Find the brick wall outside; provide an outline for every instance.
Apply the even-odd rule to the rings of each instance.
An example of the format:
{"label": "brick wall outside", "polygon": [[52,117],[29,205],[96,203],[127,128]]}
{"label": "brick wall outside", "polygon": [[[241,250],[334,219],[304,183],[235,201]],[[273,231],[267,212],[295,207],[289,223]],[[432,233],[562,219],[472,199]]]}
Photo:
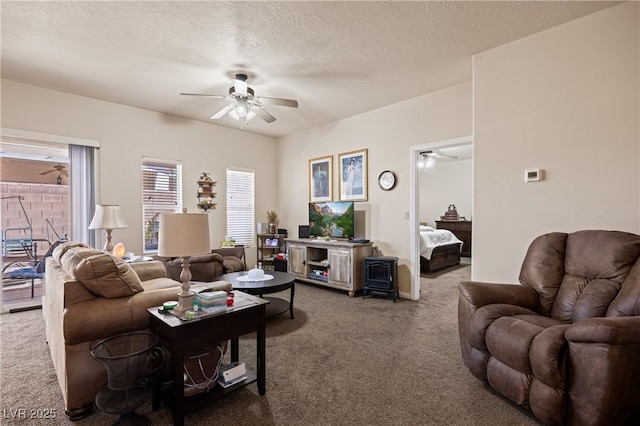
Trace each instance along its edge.
{"label": "brick wall outside", "polygon": [[[43,255],[49,248],[49,243],[53,244],[58,239],[56,233],[62,236],[70,232],[70,206],[69,185],[63,185],[32,183],[8,182],[2,181],[0,185],[1,204],[0,209],[0,226],[3,232],[9,228],[28,227],[28,222],[17,198],[13,197],[19,195],[24,197],[22,203],[32,225],[34,240],[45,240],[49,242],[37,241],[38,249],[38,256]],[[8,231],[7,238],[18,238],[18,231]]]}

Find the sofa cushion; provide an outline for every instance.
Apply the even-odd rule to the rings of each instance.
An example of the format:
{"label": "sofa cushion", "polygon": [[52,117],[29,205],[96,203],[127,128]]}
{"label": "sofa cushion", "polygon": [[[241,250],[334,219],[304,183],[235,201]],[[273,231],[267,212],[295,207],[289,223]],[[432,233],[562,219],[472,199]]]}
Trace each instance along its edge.
{"label": "sofa cushion", "polygon": [[223,267],[224,273],[229,273],[241,271],[245,270],[245,264],[243,260],[239,258],[231,256],[225,256],[223,259]]}
{"label": "sofa cushion", "polygon": [[70,241],[62,243],[57,246],[52,253],[52,257],[56,260],[57,263],[61,264],[61,259],[64,254],[68,251],[75,248],[90,248],[92,247],[82,242]]}
{"label": "sofa cushion", "polygon": [[61,256],[61,264],[66,271],[95,295],[107,298],[115,298],[133,295],[143,290],[140,279],[133,269],[121,259],[106,253],[101,252],[91,248],[82,247],[69,250]]}

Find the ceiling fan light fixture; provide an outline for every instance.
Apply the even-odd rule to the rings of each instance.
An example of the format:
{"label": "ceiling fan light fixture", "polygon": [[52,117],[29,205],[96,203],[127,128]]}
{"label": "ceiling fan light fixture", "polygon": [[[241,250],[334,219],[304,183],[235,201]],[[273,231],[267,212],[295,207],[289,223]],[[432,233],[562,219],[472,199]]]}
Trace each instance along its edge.
{"label": "ceiling fan light fixture", "polygon": [[234,85],[229,88],[228,95],[224,95],[182,92],[180,95],[191,96],[199,96],[210,97],[229,100],[229,103],[210,117],[213,121],[221,118],[227,114],[237,121],[244,121],[245,124],[257,115],[267,123],[272,123],[277,119],[262,107],[263,102],[270,104],[296,108],[298,107],[298,103],[295,99],[290,99],[270,97],[255,97],[255,92],[247,83],[247,74],[238,73],[233,80]]}
{"label": "ceiling fan light fixture", "polygon": [[233,112],[240,118],[246,117],[248,113],[250,110],[250,108],[246,101],[238,101],[235,106]]}

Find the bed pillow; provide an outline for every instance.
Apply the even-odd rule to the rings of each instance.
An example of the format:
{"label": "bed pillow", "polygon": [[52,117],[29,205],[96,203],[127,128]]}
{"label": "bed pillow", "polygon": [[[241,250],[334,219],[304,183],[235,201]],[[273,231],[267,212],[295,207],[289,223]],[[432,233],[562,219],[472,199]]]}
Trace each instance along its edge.
{"label": "bed pillow", "polygon": [[429,226],[424,225],[420,225],[420,232],[429,231],[434,231],[434,228],[433,228]]}

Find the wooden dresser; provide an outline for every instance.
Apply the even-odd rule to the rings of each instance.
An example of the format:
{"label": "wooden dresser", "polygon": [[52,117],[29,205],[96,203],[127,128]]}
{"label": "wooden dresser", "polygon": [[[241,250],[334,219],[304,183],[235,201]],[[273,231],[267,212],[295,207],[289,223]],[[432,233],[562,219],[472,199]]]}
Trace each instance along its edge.
{"label": "wooden dresser", "polygon": [[459,239],[463,242],[461,256],[467,257],[471,257],[472,245],[472,221],[436,221],[436,229],[445,229],[449,230]]}

